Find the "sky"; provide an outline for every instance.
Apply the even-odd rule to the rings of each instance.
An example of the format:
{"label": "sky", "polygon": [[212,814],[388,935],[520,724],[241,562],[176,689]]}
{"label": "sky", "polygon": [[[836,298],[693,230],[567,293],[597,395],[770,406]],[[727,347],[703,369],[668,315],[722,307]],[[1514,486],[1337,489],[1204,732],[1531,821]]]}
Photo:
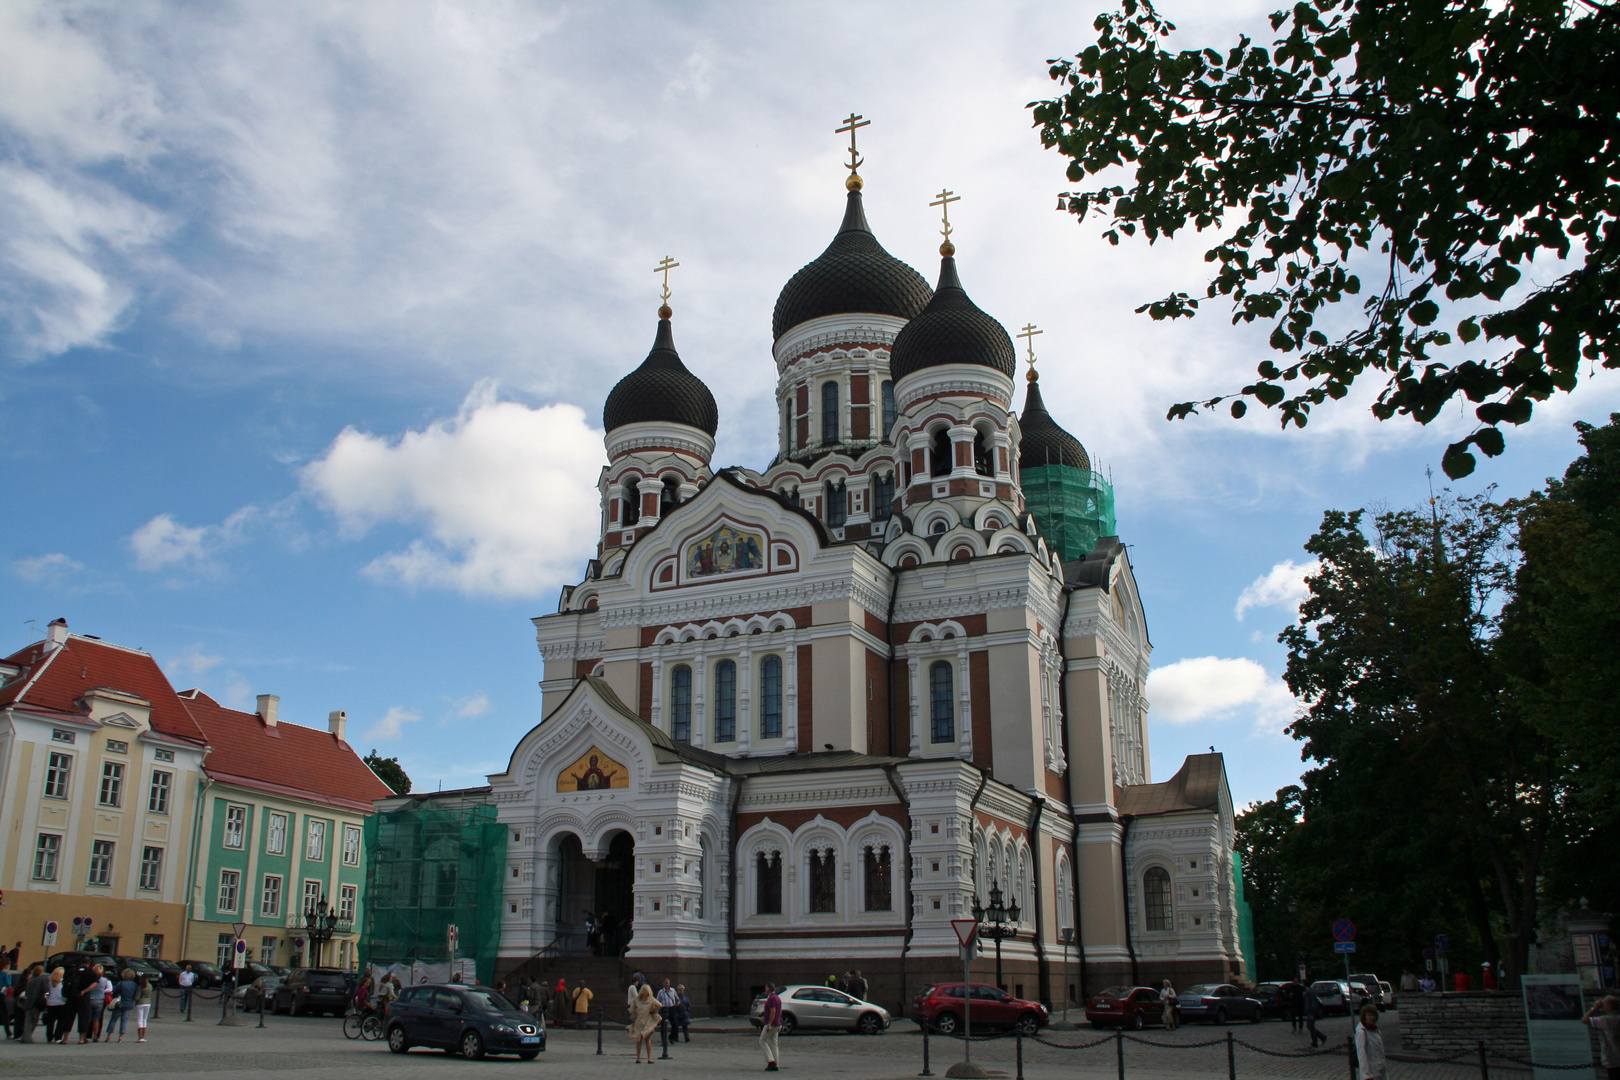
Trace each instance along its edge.
{"label": "sky", "polygon": [[[937,274],[935,192],[950,187],[960,275],[974,301],[1010,328],[1034,322],[1047,407],[1111,475],[1154,646],[1150,720],[1153,779],[1168,779],[1187,753],[1221,749],[1238,803],[1265,798],[1301,773],[1277,633],[1293,619],[1309,560],[1301,548],[1327,509],[1417,505],[1446,444],[1468,428],[1459,410],[1425,426],[1372,419],[1370,386],[1288,434],[1263,410],[1166,423],[1168,404],[1249,383],[1267,335],[1210,306],[1190,323],[1157,324],[1132,309],[1175,290],[1202,291],[1209,236],[1108,245],[1101,228],[1054,211],[1066,161],[1041,147],[1025,105],[1053,92],[1046,61],[1085,48],[1103,3],[353,3],[5,2],[0,4],[0,464],[11,509],[0,526],[0,647],[11,652],[64,616],[73,630],[153,652],[178,688],[196,686],[239,709],[277,693],[282,721],[323,726],[330,709],[347,710],[352,744],[399,758],[420,791],[480,784],[539,717],[541,665],[528,619],[548,612],[594,551],[602,399],[651,347],[658,296],[653,264],[672,254],[676,347],[717,396],[721,421],[715,463],[763,467],[774,454],[770,318],[777,291],[834,235],[843,210],[841,117],[861,112],[866,213],[882,243],[931,279]],[[1578,451],[1571,424],[1620,409],[1620,381],[1602,374],[1551,404],[1454,492],[1517,495],[1560,473]],[[1228,47],[1243,31],[1265,40],[1267,3],[1174,1],[1178,45]]]}

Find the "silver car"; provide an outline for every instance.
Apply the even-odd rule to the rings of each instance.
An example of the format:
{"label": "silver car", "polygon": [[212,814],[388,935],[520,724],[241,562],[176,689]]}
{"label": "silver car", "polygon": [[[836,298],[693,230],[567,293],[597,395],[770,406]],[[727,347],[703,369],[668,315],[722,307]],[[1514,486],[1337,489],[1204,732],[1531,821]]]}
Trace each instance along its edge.
{"label": "silver car", "polygon": [[[782,1005],[782,1034],[787,1035],[798,1029],[841,1030],[870,1035],[882,1032],[890,1026],[892,1016],[881,1007],[830,987],[811,985],[794,985],[777,989]],[[765,996],[759,995],[753,1002],[750,1018],[755,1027],[762,1027]]]}

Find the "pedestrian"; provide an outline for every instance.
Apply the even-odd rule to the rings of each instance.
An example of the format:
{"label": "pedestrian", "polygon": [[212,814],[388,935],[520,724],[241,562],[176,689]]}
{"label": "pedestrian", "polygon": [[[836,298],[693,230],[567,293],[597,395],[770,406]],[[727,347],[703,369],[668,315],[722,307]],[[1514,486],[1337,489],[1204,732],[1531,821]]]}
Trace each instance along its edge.
{"label": "pedestrian", "polygon": [[22,949],[22,942],[18,941],[5,955],[5,968],[9,971],[16,971],[20,960]]}
{"label": "pedestrian", "polygon": [[79,1012],[79,1044],[96,1041],[100,1030],[108,994],[111,990],[111,982],[107,979],[100,965],[93,965],[82,980],[76,994]]}
{"label": "pedestrian", "polygon": [[1304,1002],[1305,988],[1296,977],[1289,980],[1280,990],[1284,1013],[1291,1023],[1291,1031],[1297,1034],[1304,1030]]}
{"label": "pedestrian", "polygon": [[115,987],[113,1009],[106,1023],[106,1039],[111,1040],[115,1023],[118,1031],[117,1042],[122,1042],[129,1014],[134,1009],[137,987],[132,970],[126,969],[121,972],[119,981]]}
{"label": "pedestrian", "polygon": [[[19,1041],[25,1043],[33,1043],[33,1029],[45,1021],[47,1016],[47,1001],[52,983],[50,978],[46,976],[42,965],[36,964],[29,968],[23,988],[23,1019],[24,1025]],[[50,1041],[50,1026],[46,1025],[46,1040]]]}
{"label": "pedestrian", "polygon": [[1177,994],[1170,979],[1165,979],[1162,984],[1161,997],[1163,1004],[1162,1015],[1163,1025],[1166,1031],[1175,1030],[1178,1025],[1177,1006]]}
{"label": "pedestrian", "polygon": [[1481,986],[1484,991],[1493,991],[1497,989],[1497,979],[1495,970],[1493,966],[1488,960],[1481,964],[1482,970],[1482,975]]}
{"label": "pedestrian", "polygon": [[1600,1045],[1600,1060],[1606,1071],[1608,1080],[1620,1080],[1620,998],[1610,994],[1595,1002],[1582,1017],[1582,1022],[1598,1032]]}
{"label": "pedestrian", "polygon": [[67,1034],[71,1026],[75,1006],[66,989],[66,969],[60,966],[52,970],[46,1000],[47,1024],[47,1042],[65,1043]]}
{"label": "pedestrian", "polygon": [[1406,967],[1403,971],[1399,984],[1399,990],[1404,993],[1411,993],[1419,990],[1419,981],[1417,977],[1410,967]]}
{"label": "pedestrian", "polygon": [[837,989],[839,986],[839,980],[837,974],[829,974],[827,977],[824,985],[829,988]]}
{"label": "pedestrian", "polygon": [[651,1046],[652,1033],[659,1028],[661,1008],[649,985],[642,983],[635,997],[629,1004],[629,1023],[626,1030],[636,1047],[636,1063],[641,1063],[642,1050],[645,1046],[647,1063],[654,1064]]}
{"label": "pedestrian", "polygon": [[[15,1009],[15,999],[16,981],[9,967],[0,971],[0,1024],[6,1031],[8,1039],[14,1037],[12,1020]],[[0,951],[0,959],[6,954]]]}
{"label": "pedestrian", "polygon": [[179,1011],[184,1014],[189,1011],[192,988],[195,984],[196,976],[190,965],[186,963],[177,978],[177,984],[180,990]]}
{"label": "pedestrian", "polygon": [[854,971],[847,991],[850,995],[864,1002],[868,1000],[867,995],[869,991],[867,980],[865,980],[860,970]]}
{"label": "pedestrian", "polygon": [[762,1024],[759,1042],[766,1058],[766,1071],[778,1071],[779,1037],[782,1019],[782,1005],[773,983],[765,986],[765,999],[762,1011]]}
{"label": "pedestrian", "polygon": [[148,1017],[151,1007],[154,993],[154,989],[150,983],[148,975],[142,974],[138,978],[135,999],[135,1005],[137,1036],[137,1042],[144,1044],[147,1040]]}
{"label": "pedestrian", "polygon": [[565,978],[559,978],[553,993],[552,1000],[556,1026],[562,1027],[567,1023],[571,1000]]}
{"label": "pedestrian", "polygon": [[677,1002],[672,1020],[671,1041],[675,1041],[678,1036],[684,1036],[684,1042],[690,1043],[690,1032],[691,1002],[684,985],[677,985],[676,990]]}
{"label": "pedestrian", "polygon": [[1419,981],[1418,987],[1420,992],[1427,994],[1437,991],[1437,984],[1432,975],[1426,973]]}
{"label": "pedestrian", "polygon": [[1459,993],[1471,991],[1471,981],[1469,975],[1464,971],[1459,970],[1453,973],[1453,987],[1454,991]]}
{"label": "pedestrian", "polygon": [[1356,1028],[1354,1040],[1358,1066],[1357,1074],[1358,1080],[1385,1080],[1387,1074],[1384,1048],[1381,1035],[1377,1029],[1379,1015],[1376,1006],[1366,1005],[1360,1011],[1360,1023]]}
{"label": "pedestrian", "polygon": [[1312,1049],[1327,1042],[1326,1036],[1320,1033],[1316,1026],[1316,1020],[1322,1016],[1322,1008],[1320,999],[1313,986],[1306,991],[1304,1013],[1306,1026],[1310,1036]]}
{"label": "pedestrian", "polygon": [[633,1004],[640,995],[641,989],[646,986],[645,976],[639,971],[635,971],[627,992],[627,1007]]}
{"label": "pedestrian", "polygon": [[655,997],[660,1006],[660,1030],[663,1034],[666,1044],[675,1041],[673,1029],[673,1015],[679,1004],[679,997],[670,980],[665,978]]}
{"label": "pedestrian", "polygon": [[586,1029],[590,1004],[594,995],[582,980],[579,985],[573,992],[572,1000],[575,1025],[577,1029],[582,1030]]}
{"label": "pedestrian", "polygon": [[598,921],[595,913],[587,912],[585,916],[586,942],[589,953],[593,956],[600,956],[600,934]]}

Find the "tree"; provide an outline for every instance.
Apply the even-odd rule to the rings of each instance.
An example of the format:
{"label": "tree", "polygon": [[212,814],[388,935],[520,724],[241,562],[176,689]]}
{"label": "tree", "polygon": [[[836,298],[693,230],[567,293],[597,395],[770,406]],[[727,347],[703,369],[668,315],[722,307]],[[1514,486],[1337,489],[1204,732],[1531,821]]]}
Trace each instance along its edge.
{"label": "tree", "polygon": [[398,795],[410,794],[412,785],[411,780],[400,764],[397,757],[382,758],[374,748],[363,760],[380,779]]}
{"label": "tree", "polygon": [[[1174,28],[1145,0],[1123,0],[1118,12],[1097,17],[1098,41],[1073,58],[1049,62],[1062,96],[1030,104],[1044,145],[1067,157],[1071,184],[1125,165],[1133,169],[1129,187],[1115,182],[1060,195],[1060,207],[1079,217],[1110,214],[1109,242],[1141,231],[1151,242],[1189,227],[1223,233],[1205,259],[1217,266],[1204,298],[1229,297],[1235,323],[1270,323],[1269,345],[1286,358],[1260,362],[1256,381],[1236,392],[1172,406],[1171,420],[1223,403],[1239,418],[1249,398],[1279,411],[1282,425],[1304,427],[1313,407],[1343,398],[1362,375],[1385,381],[1372,410],[1383,421],[1404,414],[1426,425],[1458,394],[1473,402],[1477,427],[1443,455],[1446,474],[1459,478],[1475,469],[1472,447],[1492,457],[1505,449],[1501,425],[1529,422],[1535,403],[1577,385],[1581,364],[1620,367],[1620,122],[1612,95],[1620,80],[1620,3],[1591,0],[1304,0],[1272,16],[1273,48],[1258,47],[1246,35],[1224,53],[1211,48],[1170,51],[1162,43]],[[1200,300],[1179,291],[1139,308],[1157,319],[1191,317]],[[1351,330],[1338,333],[1336,306],[1362,292],[1362,272],[1380,275]]]}

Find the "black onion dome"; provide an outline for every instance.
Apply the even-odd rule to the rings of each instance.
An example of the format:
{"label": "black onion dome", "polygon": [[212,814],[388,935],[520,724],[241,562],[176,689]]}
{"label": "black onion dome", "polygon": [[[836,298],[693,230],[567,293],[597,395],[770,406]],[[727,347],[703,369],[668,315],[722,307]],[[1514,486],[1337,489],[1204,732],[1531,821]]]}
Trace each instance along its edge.
{"label": "black onion dome", "polygon": [[660,319],[654,345],[644,362],[618,382],[607,397],[603,413],[604,428],[608,433],[628,424],[642,422],[677,423],[700,429],[713,436],[718,426],[717,405],[709,388],[685,367],[674,348],[670,320]]}
{"label": "black onion dome", "polygon": [[1091,467],[1087,452],[1076,438],[1056,424],[1046,409],[1036,381],[1029,381],[1024,409],[1019,414],[1020,437],[1019,458],[1020,469],[1054,465],[1060,465],[1088,471]]}
{"label": "black onion dome", "polygon": [[967,364],[996,368],[1011,378],[1016,372],[1016,352],[1004,327],[970,300],[959,282],[953,257],[942,258],[939,284],[927,306],[900,331],[891,347],[890,370],[896,382],[908,375],[927,368],[949,364]]}
{"label": "black onion dome", "polygon": [[846,211],[840,230],[823,254],[796,272],[780,293],[773,314],[773,339],[779,339],[785,332],[802,323],[823,316],[851,313],[883,314],[909,319],[921,312],[933,294],[925,279],[913,268],[889,254],[876,239],[866,222],[859,189],[848,192]]}

